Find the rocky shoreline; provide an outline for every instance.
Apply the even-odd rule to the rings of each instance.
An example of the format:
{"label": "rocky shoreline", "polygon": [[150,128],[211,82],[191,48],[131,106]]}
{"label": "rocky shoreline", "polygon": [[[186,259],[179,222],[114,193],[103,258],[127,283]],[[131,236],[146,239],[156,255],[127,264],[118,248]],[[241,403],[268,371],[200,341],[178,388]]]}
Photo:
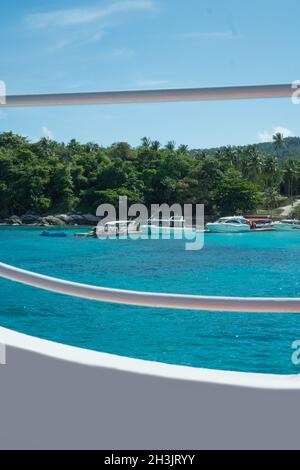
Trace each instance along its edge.
{"label": "rocky shoreline", "polygon": [[31,214],[26,214],[22,216],[13,215],[7,218],[0,219],[0,225],[21,226],[40,226],[44,227],[51,226],[92,226],[97,225],[100,220],[101,219],[91,214],[62,214],[54,215],[42,216]]}

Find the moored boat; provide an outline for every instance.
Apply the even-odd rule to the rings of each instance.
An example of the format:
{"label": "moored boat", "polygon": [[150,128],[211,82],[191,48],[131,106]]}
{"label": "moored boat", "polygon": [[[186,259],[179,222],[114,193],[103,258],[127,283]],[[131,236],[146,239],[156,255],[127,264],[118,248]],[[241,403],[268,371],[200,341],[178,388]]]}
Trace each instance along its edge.
{"label": "moored boat", "polygon": [[64,232],[54,232],[44,231],[41,235],[42,237],[57,238],[63,238],[67,237],[67,234]]}
{"label": "moored boat", "polygon": [[97,238],[97,228],[96,226],[93,230],[87,233],[78,233],[74,234],[74,237],[79,238]]}
{"label": "moored boat", "polygon": [[141,233],[143,237],[154,237],[154,238],[163,236],[164,237],[179,238],[192,237],[196,233],[191,226],[187,226],[184,218],[180,216],[174,216],[166,219],[162,218],[149,218],[147,225],[143,225],[141,228]]}
{"label": "moored boat", "polygon": [[287,219],[285,220],[279,221],[274,223],[274,227],[276,231],[283,231],[287,232],[296,231],[300,231],[300,220],[292,219]]}
{"label": "moored boat", "polygon": [[127,236],[139,234],[139,224],[132,220],[125,220],[121,221],[116,221],[108,222],[103,225],[99,225],[96,229],[96,236],[99,238],[114,238],[127,237]]}
{"label": "moored boat", "polygon": [[251,229],[249,221],[242,216],[235,216],[231,217],[224,217],[213,223],[207,223],[206,226],[207,230],[214,233],[240,233],[249,232]]}

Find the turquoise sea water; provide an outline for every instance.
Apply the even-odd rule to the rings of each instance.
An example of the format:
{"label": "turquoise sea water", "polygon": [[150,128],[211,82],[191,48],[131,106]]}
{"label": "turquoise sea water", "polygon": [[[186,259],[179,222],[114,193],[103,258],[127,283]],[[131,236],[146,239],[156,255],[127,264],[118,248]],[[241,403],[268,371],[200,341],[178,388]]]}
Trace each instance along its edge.
{"label": "turquoise sea water", "polygon": [[[300,368],[292,364],[292,343],[300,338],[300,315],[242,314],[214,313],[150,309],[97,303],[63,296],[41,291],[0,279],[0,325],[35,336],[84,348],[147,360],[215,369],[285,374],[300,373]],[[73,237],[74,230],[68,230],[68,237],[64,239],[41,238],[41,229],[2,227],[0,231],[0,261],[41,273],[74,281],[119,288],[161,292],[212,295],[249,296],[300,296],[300,234],[286,233],[256,233],[228,235],[218,234],[206,234],[204,250],[196,252],[184,251],[184,241],[130,241],[79,239]]]}

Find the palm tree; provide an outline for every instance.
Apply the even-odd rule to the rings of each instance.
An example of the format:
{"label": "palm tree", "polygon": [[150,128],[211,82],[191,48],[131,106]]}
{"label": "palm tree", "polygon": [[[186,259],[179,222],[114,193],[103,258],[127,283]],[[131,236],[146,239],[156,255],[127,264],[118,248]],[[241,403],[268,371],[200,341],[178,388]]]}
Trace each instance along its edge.
{"label": "palm tree", "polygon": [[254,146],[250,146],[247,151],[248,165],[248,176],[252,179],[254,183],[258,182],[261,175],[262,169],[262,161],[260,153],[258,152],[256,147]]}
{"label": "palm tree", "polygon": [[294,160],[288,160],[285,165],[284,172],[284,180],[286,184],[288,189],[288,193],[289,197],[293,197],[295,193],[295,190],[296,182],[298,174],[297,167]]}
{"label": "palm tree", "polygon": [[282,133],[278,132],[273,136],[273,140],[275,147],[277,155],[278,159],[279,157],[280,150],[284,147],[284,136]]}
{"label": "palm tree", "polygon": [[153,150],[158,151],[160,149],[161,145],[159,141],[158,140],[154,140],[156,141],[153,141],[151,146]]}
{"label": "palm tree", "polygon": [[240,164],[240,168],[243,178],[247,179],[249,171],[249,163],[248,158],[244,156],[241,161]]}
{"label": "palm tree", "polygon": [[264,200],[265,202],[266,208],[269,210],[271,210],[271,216],[272,214],[273,209],[274,209],[278,207],[278,205],[280,196],[279,192],[276,187],[269,187],[265,192]]}
{"label": "palm tree", "polygon": [[178,153],[183,154],[187,154],[189,149],[188,145],[180,145],[178,148]]}
{"label": "palm tree", "polygon": [[236,148],[231,146],[227,146],[226,148],[225,146],[224,153],[225,161],[227,161],[230,165],[232,167],[237,167],[239,163],[239,154]]}
{"label": "palm tree", "polygon": [[144,137],[141,139],[142,147],[149,148],[151,145],[151,139],[146,137]]}
{"label": "palm tree", "polygon": [[166,145],[166,147],[165,148],[171,152],[173,152],[175,150],[176,144],[174,141],[169,141]]}
{"label": "palm tree", "polygon": [[207,151],[201,151],[199,155],[198,157],[197,155],[197,159],[204,161],[205,160],[210,157],[209,156],[209,155]]}
{"label": "palm tree", "polygon": [[268,188],[273,187],[274,187],[276,182],[279,183],[278,178],[278,164],[277,159],[276,159],[270,155],[264,158],[262,164],[262,172],[265,183],[266,184]]}
{"label": "palm tree", "polygon": [[85,146],[86,152],[89,153],[96,153],[99,149],[100,148],[98,144],[93,142],[88,142]]}
{"label": "palm tree", "polygon": [[43,154],[48,157],[50,157],[53,151],[54,145],[55,145],[53,140],[52,142],[49,138],[44,137],[42,138],[41,138],[37,145],[43,150]]}

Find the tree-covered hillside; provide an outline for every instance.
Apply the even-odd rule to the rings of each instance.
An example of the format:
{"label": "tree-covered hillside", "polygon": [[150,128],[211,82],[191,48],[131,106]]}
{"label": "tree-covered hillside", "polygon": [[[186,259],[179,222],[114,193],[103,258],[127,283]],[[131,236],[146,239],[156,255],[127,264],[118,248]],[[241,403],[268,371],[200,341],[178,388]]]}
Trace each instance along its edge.
{"label": "tree-covered hillside", "polygon": [[262,143],[257,145],[258,150],[263,153],[275,156],[279,158],[279,161],[283,162],[289,159],[300,159],[300,138],[296,137],[292,137],[284,139],[284,144],[280,151],[278,155],[276,148],[273,143]]}
{"label": "tree-covered hillside", "polygon": [[[276,147],[273,142],[270,142],[255,144],[255,146],[259,152],[266,155],[270,155],[278,158],[279,163],[283,163],[289,159],[300,159],[300,137],[290,137],[284,139],[284,145],[280,148],[280,152],[278,152]],[[214,155],[220,149],[216,148],[203,150],[210,155]],[[195,150],[195,152],[199,152],[199,150]]]}
{"label": "tree-covered hillside", "polygon": [[[120,142],[105,148],[95,143],[80,144],[75,139],[66,144],[44,139],[34,143],[29,142],[27,138],[10,133],[2,133],[0,137],[0,216],[4,218],[12,215],[35,214],[41,215],[75,211],[94,212],[100,203],[111,203],[117,205],[119,195],[127,195],[130,203],[145,203],[148,207],[152,204],[163,203],[203,203],[206,207],[206,213],[213,215],[252,211],[262,206],[267,209],[277,207],[283,196],[292,196],[300,193],[300,163],[298,149],[300,139],[283,139],[279,136],[272,144],[265,146],[231,147],[222,148],[210,153],[203,151],[190,151],[186,145],[176,146],[173,141],[162,147],[158,141],[143,138],[139,147],[133,149],[127,142]],[[287,147],[293,152],[286,155]]]}

